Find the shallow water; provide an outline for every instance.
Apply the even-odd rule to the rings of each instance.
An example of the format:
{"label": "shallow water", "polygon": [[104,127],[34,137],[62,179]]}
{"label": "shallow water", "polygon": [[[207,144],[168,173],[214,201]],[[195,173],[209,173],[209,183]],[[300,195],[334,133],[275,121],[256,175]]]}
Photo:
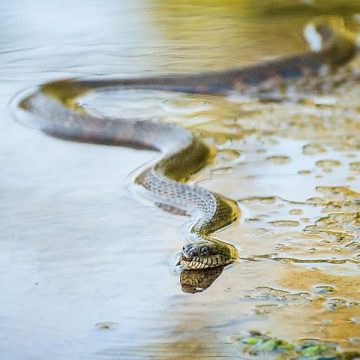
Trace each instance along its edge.
{"label": "shallow water", "polygon": [[1,212],[0,279],[4,291],[0,301],[0,353],[2,358],[21,359],[180,359],[242,358],[236,337],[249,330],[256,329],[289,341],[311,338],[337,342],[344,350],[360,349],[360,239],[360,202],[359,167],[360,161],[359,60],[354,61],[350,69],[323,81],[323,90],[314,92],[308,84],[295,86],[295,93],[302,98],[291,102],[267,102],[237,95],[226,98],[145,92],[95,93],[82,100],[85,107],[97,113],[139,115],[179,123],[191,129],[219,149],[216,161],[193,180],[210,189],[237,200],[242,212],[241,221],[218,235],[238,247],[242,259],[227,270],[204,292],[192,295],[182,292],[178,275],[172,270],[171,258],[183,245],[184,218],[167,213],[136,198],[126,186],[128,174],[155,156],[152,152],[64,142],[50,138],[15,122],[11,115],[9,102],[18,92],[46,81],[67,77],[99,75],[134,76],[214,70],[253,63],[273,57],[304,51],[305,46],[298,31],[314,14],[341,13],[348,16],[349,24],[356,30],[360,7],[356,1],[330,1],[321,6],[313,2],[278,1],[271,5],[265,1],[259,3],[207,0],[196,6],[193,1],[135,0],[128,2],[19,0],[12,3],[1,0],[0,75],[1,82],[0,161],[3,170],[0,179]]}

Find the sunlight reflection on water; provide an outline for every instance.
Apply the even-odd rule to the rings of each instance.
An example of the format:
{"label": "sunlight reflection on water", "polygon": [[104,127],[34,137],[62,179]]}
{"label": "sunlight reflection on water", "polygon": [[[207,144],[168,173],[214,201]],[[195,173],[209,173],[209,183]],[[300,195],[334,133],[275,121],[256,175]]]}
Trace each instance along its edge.
{"label": "sunlight reflection on water", "polygon": [[[243,9],[226,2],[209,1],[205,7],[189,4],[166,6],[160,1],[103,2],[97,1],[20,1],[12,3],[1,1],[0,73],[1,83],[0,161],[3,169],[0,179],[1,210],[0,281],[5,291],[0,300],[0,354],[12,359],[116,359],[202,359],[224,356],[239,358],[238,344],[230,344],[231,336],[255,328],[289,340],[311,337],[336,341],[344,348],[354,348],[349,340],[359,332],[359,323],[354,320],[359,312],[359,225],[359,172],[356,164],[360,161],[359,144],[355,134],[359,131],[358,84],[350,84],[313,104],[261,104],[257,101],[142,92],[96,94],[83,100],[86,107],[105,114],[143,115],[183,124],[224,150],[214,169],[205,169],[197,178],[202,185],[237,200],[242,210],[242,222],[222,233],[221,237],[238,245],[243,260],[226,271],[207,292],[192,297],[182,293],[169,259],[182,245],[182,219],[135,201],[124,185],[127,174],[155,156],[151,152],[60,142],[16,124],[8,113],[8,102],[13,95],[24,89],[55,78],[88,75],[142,76],[148,74],[212,70],[250,63],[270,57],[305,50],[298,31],[311,15],[306,11],[290,18],[285,15],[274,18],[251,12],[245,5]],[[328,294],[319,293],[317,286],[331,286],[335,290]],[[339,265],[329,260],[350,260]],[[99,323],[113,325],[98,328]]]}

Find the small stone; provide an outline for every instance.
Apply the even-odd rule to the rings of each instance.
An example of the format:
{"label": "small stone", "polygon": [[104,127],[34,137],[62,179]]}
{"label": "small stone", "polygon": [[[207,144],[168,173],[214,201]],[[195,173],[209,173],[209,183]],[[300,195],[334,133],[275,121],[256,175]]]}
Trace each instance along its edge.
{"label": "small stone", "polygon": [[114,322],[100,322],[95,325],[97,329],[102,331],[107,330],[116,330],[118,327],[118,323]]}

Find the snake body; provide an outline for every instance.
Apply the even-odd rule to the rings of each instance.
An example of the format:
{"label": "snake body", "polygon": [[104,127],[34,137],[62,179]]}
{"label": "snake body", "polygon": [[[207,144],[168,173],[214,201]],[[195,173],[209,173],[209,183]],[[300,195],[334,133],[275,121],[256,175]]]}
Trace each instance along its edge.
{"label": "snake body", "polygon": [[325,68],[333,68],[345,63],[355,55],[356,47],[353,37],[336,23],[327,20],[310,24],[321,37],[323,44],[320,50],[245,68],[219,72],[189,75],[131,79],[64,80],[51,82],[43,85],[19,101],[18,111],[26,115],[26,122],[34,125],[46,134],[67,140],[112,145],[139,147],[157,151],[161,154],[158,160],[145,168],[135,177],[134,182],[141,194],[155,203],[159,203],[182,210],[191,215],[191,226],[187,245],[183,249],[176,263],[182,268],[190,270],[223,266],[236,260],[238,255],[235,247],[216,238],[213,233],[233,223],[239,216],[240,212],[236,202],[221,195],[187,182],[192,176],[209,163],[214,155],[214,150],[190,132],[177,125],[159,123],[143,119],[111,119],[90,114],[77,104],[77,98],[94,89],[144,89],[206,94],[226,94],[232,91],[238,91],[274,80],[282,81],[307,75],[316,75]]}

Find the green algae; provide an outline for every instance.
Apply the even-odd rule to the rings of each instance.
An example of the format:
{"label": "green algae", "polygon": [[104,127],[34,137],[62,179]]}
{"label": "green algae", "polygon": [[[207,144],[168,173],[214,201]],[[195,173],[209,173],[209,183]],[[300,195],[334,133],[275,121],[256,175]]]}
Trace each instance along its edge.
{"label": "green algae", "polygon": [[341,347],[334,343],[314,339],[298,341],[297,343],[292,343],[273,337],[267,335],[257,331],[251,331],[247,335],[236,339],[240,342],[242,352],[254,356],[261,357],[265,356],[273,359],[284,360],[290,359],[295,360],[350,360],[360,358],[360,353],[355,351],[342,351]]}

